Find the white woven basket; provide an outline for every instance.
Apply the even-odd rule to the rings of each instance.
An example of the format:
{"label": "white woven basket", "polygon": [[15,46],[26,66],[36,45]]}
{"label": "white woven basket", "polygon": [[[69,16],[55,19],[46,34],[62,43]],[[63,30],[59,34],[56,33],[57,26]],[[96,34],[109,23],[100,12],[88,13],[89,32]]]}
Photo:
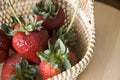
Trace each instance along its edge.
{"label": "white woven basket", "polygon": [[[80,5],[80,7],[76,18],[73,26],[71,30],[75,32],[76,34],[76,43],[75,47],[79,62],[74,66],[66,71],[62,72],[62,73],[57,75],[50,79],[48,80],[76,80],[79,74],[84,71],[84,70],[87,66],[92,58],[94,45],[95,43],[95,35],[94,18],[94,5],[93,7],[94,1],[92,0],[81,0]],[[66,18],[65,20],[65,24],[62,26],[66,29],[68,24],[70,23],[71,18],[76,6],[78,0],[55,0],[63,9],[65,13]],[[18,15],[28,16],[26,15],[32,12],[31,6],[40,0],[12,0],[13,5],[14,3],[14,8],[16,11]],[[0,2],[0,10],[1,8],[0,15],[0,27],[2,23],[4,23],[9,24],[9,23],[11,20],[10,15],[12,14],[7,3],[5,1],[7,0],[2,0],[4,1]],[[0,66],[1,68],[2,66],[2,65]]]}

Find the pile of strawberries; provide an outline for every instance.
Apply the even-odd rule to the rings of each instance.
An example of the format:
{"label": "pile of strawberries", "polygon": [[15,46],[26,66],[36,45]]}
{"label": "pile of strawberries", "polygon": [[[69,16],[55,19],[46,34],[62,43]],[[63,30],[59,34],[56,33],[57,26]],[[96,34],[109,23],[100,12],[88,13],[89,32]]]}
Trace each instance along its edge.
{"label": "pile of strawberries", "polygon": [[[63,31],[62,25],[64,24],[65,16],[63,9],[54,2],[54,0],[43,0],[33,6],[33,13],[28,16],[30,17],[26,18],[22,18],[22,19],[17,16],[10,2],[10,0],[8,0],[8,4],[10,5],[10,8],[14,16],[13,18],[12,16],[13,21],[11,22],[10,27],[3,23],[2,30],[0,30],[0,63],[4,62],[4,63],[1,75],[1,80],[40,80],[40,75],[42,79],[43,80],[45,80],[54,76],[70,68],[77,63],[77,60],[73,46],[75,41],[74,40],[74,33],[69,30],[68,32]],[[14,51],[14,53],[10,54],[9,53],[10,49]]]}

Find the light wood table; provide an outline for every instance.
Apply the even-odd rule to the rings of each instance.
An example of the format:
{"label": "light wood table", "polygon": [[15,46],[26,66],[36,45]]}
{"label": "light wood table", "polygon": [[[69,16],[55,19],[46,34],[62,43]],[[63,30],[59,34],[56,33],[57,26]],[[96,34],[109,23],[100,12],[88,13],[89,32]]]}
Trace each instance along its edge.
{"label": "light wood table", "polygon": [[88,66],[84,72],[79,76],[78,80],[120,80],[120,11],[116,9],[101,3],[95,2],[95,18],[96,34],[96,38],[97,36],[96,42],[96,46],[94,56],[92,61]]}

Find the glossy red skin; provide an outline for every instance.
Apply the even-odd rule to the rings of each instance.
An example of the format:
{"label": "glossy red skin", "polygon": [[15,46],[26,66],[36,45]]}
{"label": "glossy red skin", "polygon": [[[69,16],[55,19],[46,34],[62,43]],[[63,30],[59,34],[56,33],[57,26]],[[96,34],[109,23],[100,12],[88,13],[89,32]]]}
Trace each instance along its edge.
{"label": "glossy red skin", "polygon": [[70,51],[70,55],[69,56],[73,67],[77,62],[77,58],[75,54],[75,53]]}
{"label": "glossy red skin", "polygon": [[47,80],[48,78],[52,78],[54,76],[59,74],[60,72],[60,70],[55,68],[47,62],[41,62],[39,66],[39,71],[42,77],[42,80]]}
{"label": "glossy red skin", "polygon": [[65,16],[64,12],[62,8],[61,7],[58,13],[55,18],[51,19],[48,17],[45,19],[42,25],[45,29],[47,29],[49,33],[53,32],[53,30],[58,30],[61,26],[62,28],[63,23],[64,25]]}
{"label": "glossy red skin", "polygon": [[34,17],[36,21],[39,21],[44,20],[42,16],[38,15],[37,15]]}
{"label": "glossy red skin", "polygon": [[[7,61],[4,63],[3,68],[2,67],[1,80],[10,80],[10,77],[13,75],[16,74],[15,70],[12,68],[15,67],[19,63],[20,63],[20,55],[16,53],[16,54],[14,54],[7,59]],[[13,67],[12,66],[13,66]]]}
{"label": "glossy red skin", "polygon": [[1,63],[6,60],[9,54],[10,43],[9,39],[5,33],[1,30],[0,31],[0,63]]}
{"label": "glossy red skin", "polygon": [[74,50],[73,46],[69,45],[68,46],[70,53],[69,57],[70,57],[71,62],[73,66],[77,63],[77,58],[74,52]]}
{"label": "glossy red skin", "polygon": [[12,40],[12,44],[16,51],[23,57],[37,64],[41,63],[40,62],[40,58],[36,55],[38,54],[35,53],[43,51],[46,49],[47,49],[47,47],[49,36],[48,32],[44,29],[39,30],[41,31],[34,31],[30,33],[27,35],[23,32],[20,32],[14,35]]}
{"label": "glossy red skin", "polygon": [[[19,24],[15,24],[14,26],[14,30],[19,30]],[[22,23],[23,24],[25,25],[25,22],[23,20]]]}

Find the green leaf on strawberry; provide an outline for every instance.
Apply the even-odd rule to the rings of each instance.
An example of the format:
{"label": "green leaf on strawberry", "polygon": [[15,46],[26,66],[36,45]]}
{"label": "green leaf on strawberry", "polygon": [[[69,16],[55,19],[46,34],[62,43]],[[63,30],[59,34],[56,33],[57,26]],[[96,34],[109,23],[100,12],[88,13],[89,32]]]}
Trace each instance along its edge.
{"label": "green leaf on strawberry", "polygon": [[74,45],[75,43],[75,33],[74,32],[70,30],[70,31],[66,33],[63,29],[64,28],[61,28],[56,31],[54,31],[52,35],[54,36],[52,37],[56,37],[59,38],[66,44]]}
{"label": "green leaf on strawberry", "polygon": [[29,15],[29,20],[28,18],[24,18],[25,24],[26,22],[25,29],[26,31],[30,32],[35,30],[39,30],[43,27],[41,25],[43,21],[41,20],[42,21],[37,21],[35,20],[33,15]]}
{"label": "green leaf on strawberry", "polygon": [[[55,45],[50,44],[50,41],[49,44],[49,49],[48,49],[43,52],[39,52],[37,53],[40,58],[42,62],[46,61],[50,64],[53,65],[53,66],[61,71],[65,70],[62,68],[65,67],[63,68],[68,69],[72,66],[71,65],[69,58],[69,51],[67,47],[66,47],[61,39],[58,39],[55,44]],[[52,46],[52,50],[51,48]]]}
{"label": "green leaf on strawberry", "polygon": [[67,49],[66,48],[63,42],[59,39],[56,41],[55,48],[56,50],[60,49],[62,54],[64,54]]}
{"label": "green leaf on strawberry", "polygon": [[60,26],[61,28],[64,23],[65,17],[65,16],[64,12],[62,8],[63,7],[61,7],[53,0],[41,0],[41,1],[33,6],[33,14],[37,15],[38,16],[42,16],[44,19],[44,23],[43,21],[42,26],[46,29],[47,29],[50,34],[54,31],[52,30],[56,30],[60,28]]}
{"label": "green leaf on strawberry", "polygon": [[13,76],[9,79],[12,80],[17,80],[15,79],[22,80],[27,80],[25,79],[29,80],[27,79],[32,80],[36,80],[34,79],[38,73],[38,71],[36,67],[37,66],[31,65],[29,65],[27,61],[28,60],[26,60],[22,58],[21,59],[20,63],[16,64],[16,66],[15,67],[11,65],[12,67],[16,72],[16,74],[15,75],[11,75]]}
{"label": "green leaf on strawberry", "polygon": [[50,19],[53,19],[56,15],[58,11],[57,12],[57,8],[53,0],[43,0],[45,1],[41,1],[37,4],[33,6],[33,9],[34,13],[38,15],[42,15],[45,20],[48,16]]}
{"label": "green leaf on strawberry", "polygon": [[2,24],[1,28],[7,35],[10,31],[10,27],[5,24]]}
{"label": "green leaf on strawberry", "polygon": [[16,78],[19,78],[15,75],[14,75],[12,76],[11,76],[10,80],[16,80]]}
{"label": "green leaf on strawberry", "polygon": [[[15,23],[17,22],[17,27],[16,27],[16,25],[15,25],[15,28],[17,28],[17,29],[15,29],[13,28],[13,25],[11,25],[13,29],[9,31],[10,35],[12,35],[12,36],[15,35],[16,33],[18,33],[18,32],[25,32],[26,34],[29,34],[31,32],[36,30],[40,30],[42,27],[41,27],[41,24],[43,21],[40,20],[40,21],[38,21],[34,19],[33,15],[29,15],[29,19],[28,18],[24,18],[24,20],[25,22],[22,23],[19,17],[18,17],[18,15],[15,13],[15,11],[11,3],[11,1],[10,0],[8,0],[8,4],[9,4],[11,11],[13,13],[14,17],[12,17],[13,18],[13,21]],[[14,18],[15,17],[15,18]],[[22,19],[23,19],[23,18]]]}
{"label": "green leaf on strawberry", "polygon": [[65,69],[67,69],[71,68],[71,65],[69,59],[65,58],[64,61],[65,59],[63,66],[64,64]]}
{"label": "green leaf on strawberry", "polygon": [[[13,16],[11,16],[12,20],[11,18],[12,21],[10,22],[10,26],[14,26],[15,24],[19,24],[18,23],[17,19]],[[18,16],[18,18],[21,20],[19,21],[23,21],[23,17],[22,16]]]}

